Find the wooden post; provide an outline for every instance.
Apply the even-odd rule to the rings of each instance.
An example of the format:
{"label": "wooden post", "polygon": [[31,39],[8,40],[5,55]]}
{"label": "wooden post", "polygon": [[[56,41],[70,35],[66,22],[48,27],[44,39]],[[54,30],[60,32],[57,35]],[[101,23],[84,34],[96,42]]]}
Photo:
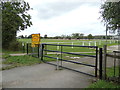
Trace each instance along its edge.
{"label": "wooden post", "polygon": [[107,45],[104,45],[103,48],[104,53],[103,56],[103,78],[105,81],[106,77],[106,67],[107,63],[106,65],[107,59],[107,55],[106,57],[107,51]]}

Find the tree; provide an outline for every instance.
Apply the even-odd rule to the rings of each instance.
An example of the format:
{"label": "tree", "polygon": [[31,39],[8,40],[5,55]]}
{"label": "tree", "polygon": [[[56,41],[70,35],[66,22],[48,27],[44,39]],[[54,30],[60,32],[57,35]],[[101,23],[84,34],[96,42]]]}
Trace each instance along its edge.
{"label": "tree", "polygon": [[77,39],[79,38],[79,33],[73,33],[72,36],[72,38]]}
{"label": "tree", "polygon": [[93,39],[93,38],[92,34],[89,34],[88,37],[89,41],[91,39]]}
{"label": "tree", "polygon": [[25,36],[22,35],[18,36],[18,38],[25,38],[23,37]]}
{"label": "tree", "polygon": [[47,34],[45,34],[44,36],[45,40],[47,38]]}
{"label": "tree", "polygon": [[29,35],[28,38],[32,38],[32,35]]}
{"label": "tree", "polygon": [[80,33],[80,38],[83,39],[84,34],[82,33]]}
{"label": "tree", "polygon": [[102,5],[101,6],[101,11],[100,12],[102,17],[102,21],[106,23],[104,24],[107,25],[108,29],[112,31],[116,31],[119,27],[120,29],[120,1],[118,2],[106,2]]}
{"label": "tree", "polygon": [[4,49],[8,49],[9,46],[11,42],[15,42],[16,40],[16,35],[18,31],[24,30],[31,26],[32,24],[31,20],[30,22],[31,16],[26,12],[29,11],[31,9],[28,3],[24,1],[22,2],[18,2],[14,0],[15,1],[11,0],[7,1],[2,0],[4,1],[1,1],[0,6],[1,12],[2,10],[2,45]]}
{"label": "tree", "polygon": [[81,39],[79,38],[83,39],[84,34],[80,33],[73,33],[72,36],[72,38],[77,39]]}

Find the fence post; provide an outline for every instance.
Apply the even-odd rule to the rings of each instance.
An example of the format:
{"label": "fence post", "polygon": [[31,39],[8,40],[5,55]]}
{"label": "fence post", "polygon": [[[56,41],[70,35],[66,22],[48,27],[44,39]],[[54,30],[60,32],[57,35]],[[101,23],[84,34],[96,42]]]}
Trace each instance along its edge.
{"label": "fence post", "polygon": [[[47,46],[46,44],[44,48],[45,48],[45,50],[47,50]],[[47,55],[47,51],[46,51],[43,53],[46,55]]]}
{"label": "fence post", "polygon": [[61,47],[61,69],[62,67],[62,45]]}
{"label": "fence post", "polygon": [[72,41],[72,47],[73,49],[73,45],[74,45]]}
{"label": "fence post", "polygon": [[28,53],[28,42],[27,44],[27,55]]}
{"label": "fence post", "polygon": [[43,52],[44,46],[45,45],[41,44],[41,60],[43,60]]}
{"label": "fence post", "polygon": [[57,65],[56,70],[59,70],[59,55],[57,53]]}
{"label": "fence post", "polygon": [[22,44],[23,49],[23,53],[25,53],[25,47],[23,46],[25,46],[23,42]]}
{"label": "fence post", "polygon": [[103,78],[105,81],[106,77],[106,66],[107,54],[106,56],[107,52],[107,45],[104,45],[103,48],[104,53],[103,56]]}
{"label": "fence post", "polygon": [[84,40],[82,44],[84,47]]}
{"label": "fence post", "polygon": [[102,48],[99,48],[99,79],[102,79]]}
{"label": "fence post", "polygon": [[97,72],[98,60],[98,47],[96,47],[96,55],[95,68],[95,77],[97,77]]}
{"label": "fence post", "polygon": [[38,44],[38,59],[39,57],[39,52],[40,54],[39,50],[40,44]]}
{"label": "fence post", "polygon": [[59,43],[57,43],[58,45],[57,46],[57,50],[59,50]]}

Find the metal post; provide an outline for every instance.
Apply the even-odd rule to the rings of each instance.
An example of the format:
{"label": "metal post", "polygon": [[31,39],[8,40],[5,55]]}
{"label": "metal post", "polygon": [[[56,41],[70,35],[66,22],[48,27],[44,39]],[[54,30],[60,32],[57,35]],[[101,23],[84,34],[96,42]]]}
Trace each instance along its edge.
{"label": "metal post", "polygon": [[40,55],[39,54],[40,53],[39,50],[40,45],[38,44],[38,59]]}
{"label": "metal post", "polygon": [[99,79],[102,79],[102,48],[100,48],[99,51]]}
{"label": "metal post", "polygon": [[61,47],[61,68],[62,66],[62,45]]}
{"label": "metal post", "polygon": [[95,77],[97,77],[97,69],[98,57],[98,47],[96,47],[96,55],[95,68]]}
{"label": "metal post", "polygon": [[[47,45],[45,45],[45,50],[47,50]],[[45,51],[45,55],[47,55],[47,51]]]}
{"label": "metal post", "polygon": [[[115,70],[116,66],[116,57],[114,57],[114,75],[115,77],[115,73],[116,69]],[[116,53],[114,51],[114,56],[116,56]]]}
{"label": "metal post", "polygon": [[27,55],[28,53],[28,42],[27,44]]}
{"label": "metal post", "polygon": [[32,47],[32,54],[34,57],[35,51],[35,47]]}
{"label": "metal post", "polygon": [[106,67],[107,63],[106,65],[107,55],[106,57],[107,51],[107,45],[104,45],[103,49],[104,53],[103,56],[104,54],[103,58],[104,56],[103,61],[103,78],[105,81],[106,77]]}
{"label": "metal post", "polygon": [[59,70],[59,55],[57,53],[57,65],[56,70]]}
{"label": "metal post", "polygon": [[43,52],[44,46],[45,45],[41,44],[41,60],[43,60]]}
{"label": "metal post", "polygon": [[[120,51],[120,27],[118,27],[118,51]],[[120,58],[118,58],[118,62],[119,74],[119,82],[120,80]],[[120,56],[120,52],[118,52],[118,56]]]}
{"label": "metal post", "polygon": [[107,44],[107,37],[108,25],[106,25],[106,38],[105,36],[106,40],[106,46]]}

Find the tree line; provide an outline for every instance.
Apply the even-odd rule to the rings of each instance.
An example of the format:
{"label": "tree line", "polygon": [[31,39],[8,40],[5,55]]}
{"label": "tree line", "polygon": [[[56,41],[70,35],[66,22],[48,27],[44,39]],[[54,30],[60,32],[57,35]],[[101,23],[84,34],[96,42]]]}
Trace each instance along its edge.
{"label": "tree line", "polygon": [[[83,33],[73,33],[70,35],[64,35],[51,37],[48,37],[46,33],[42,38],[42,36],[39,38],[44,39],[69,39],[67,40],[76,39],[90,39],[88,40],[93,39],[106,39],[106,36],[104,35],[94,35],[94,36],[91,34],[90,34],[86,36],[85,37]],[[25,35],[26,36],[21,35],[16,38],[21,39],[31,39],[32,37],[32,35],[27,35],[29,36]],[[107,39],[111,39],[113,36],[112,35],[108,35],[107,38]]]}

